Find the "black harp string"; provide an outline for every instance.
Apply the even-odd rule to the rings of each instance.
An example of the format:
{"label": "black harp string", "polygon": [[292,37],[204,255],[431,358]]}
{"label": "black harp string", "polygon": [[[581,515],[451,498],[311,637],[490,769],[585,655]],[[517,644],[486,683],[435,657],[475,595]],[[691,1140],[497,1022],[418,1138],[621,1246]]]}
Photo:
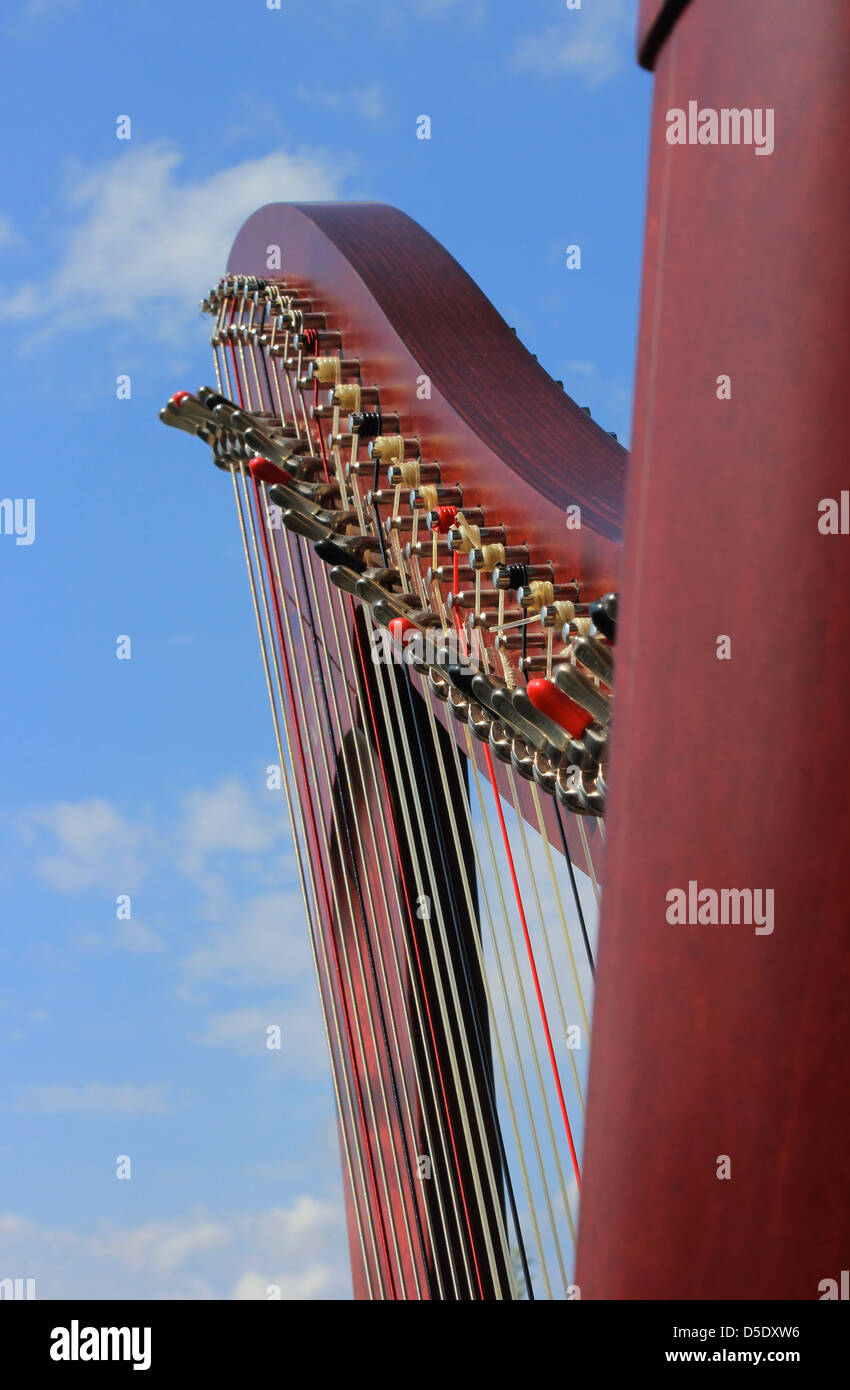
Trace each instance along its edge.
{"label": "black harp string", "polygon": [[[324,578],[326,595],[328,602],[328,607],[334,629],[339,654],[342,661],[342,653],[339,641],[335,615],[334,598],[341,602],[341,596],[336,590],[332,590],[327,580],[327,575],[323,565],[320,570]],[[373,784],[375,789],[381,824],[387,846],[389,845],[382,800],[378,791],[376,779],[377,775],[373,761],[369,760],[373,776]],[[457,1209],[457,1199],[451,1174],[451,1170],[447,1167],[450,1196],[455,1214],[459,1223],[459,1217]],[[443,1221],[444,1232],[447,1236],[447,1229],[444,1204],[441,1191],[441,1183],[439,1180],[436,1185],[438,1196],[438,1205]],[[463,1233],[461,1228],[461,1253],[470,1291],[472,1294],[472,1286],[468,1271],[468,1256],[463,1240]],[[446,1154],[442,1112],[437,1102],[435,1110],[445,1152]],[[296,430],[298,426],[291,382],[287,373],[286,378],[287,389],[294,414]],[[414,1001],[417,1011],[417,1017],[420,1023],[423,1039],[424,1037],[424,1024],[422,1024],[421,1013],[418,991],[414,989]],[[403,998],[404,988],[401,978],[394,940],[391,940],[400,987],[400,992]],[[411,972],[411,979],[415,981],[407,939],[403,932],[403,940],[409,968]],[[426,1049],[425,1055],[432,1087],[432,1098],[436,1094],[429,1054]],[[457,1295],[457,1283],[456,1274],[452,1264],[450,1269],[453,1285]],[[423,1113],[426,1123],[426,1133],[430,1134],[427,1108],[423,1106]],[[417,1084],[420,1088],[420,1100],[423,1094],[418,1070],[416,1070]],[[410,1025],[409,1014],[405,1009],[403,1013],[409,1030]],[[309,571],[315,597],[315,589],[313,575],[311,566]],[[309,428],[305,417],[304,422],[305,432],[309,438]],[[358,749],[357,754],[360,765],[361,779],[363,779],[362,766]],[[416,1053],[414,1048],[412,1058],[416,1069]],[[426,1219],[429,1219],[429,1207],[425,1204]],[[439,1281],[439,1264],[437,1264],[435,1272]],[[415,1194],[411,1194],[411,1201],[416,1202]],[[348,698],[348,687],[344,685],[347,700]],[[349,657],[353,662],[353,652],[349,651]],[[285,414],[281,408],[281,417],[285,419]],[[433,1144],[429,1137],[429,1143],[433,1152]],[[385,966],[381,967],[385,972]],[[404,921],[402,916],[402,927]],[[391,1007],[391,998],[389,1002]]]}
{"label": "black harp string", "polygon": [[[437,835],[436,840],[446,897],[451,917],[468,1009],[479,1060],[480,1072],[489,1110],[516,1237],[523,1276],[530,1300],[534,1297],[533,1289],[518,1211],[490,1073],[491,1062],[485,1046],[480,1009],[471,980],[467,950],[454,896],[451,890],[451,878],[441,836]],[[432,784],[431,769],[424,749],[414,704],[410,672],[405,670],[402,683],[406,694],[410,723],[414,732],[417,751],[420,759],[431,822],[438,825],[435,790]],[[387,557],[378,504],[373,500],[374,523],[384,566],[387,567]],[[377,492],[378,464],[376,459],[374,492]],[[471,930],[477,930],[474,922]]]}
{"label": "black harp string", "polygon": [[[450,1037],[450,1029],[451,1025],[449,1021],[449,1015],[444,1012],[443,1019],[443,1026],[446,1031],[447,1037]],[[479,1199],[479,1207],[481,1207],[482,1228],[486,1230],[485,1221],[486,1223],[486,1208],[481,1203]],[[304,414],[304,431],[308,432],[308,427],[306,415],[304,412],[303,399],[301,399],[301,408]],[[458,1091],[458,1101],[460,1101],[461,1106],[465,1106],[464,1098],[462,1098],[462,1091]],[[426,855],[429,855],[428,849],[425,844]],[[497,1270],[492,1269],[495,1276]],[[433,878],[433,869],[430,876]]]}

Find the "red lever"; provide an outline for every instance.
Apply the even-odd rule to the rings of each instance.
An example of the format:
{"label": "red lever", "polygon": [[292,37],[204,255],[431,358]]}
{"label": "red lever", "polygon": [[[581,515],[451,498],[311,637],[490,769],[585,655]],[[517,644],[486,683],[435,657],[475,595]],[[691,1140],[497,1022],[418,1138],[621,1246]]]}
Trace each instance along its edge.
{"label": "red lever", "polygon": [[419,632],[420,630],[416,623],[405,617],[400,616],[392,619],[388,625],[388,629],[396,645],[403,649],[405,645],[405,636],[410,632]]}
{"label": "red lever", "polygon": [[256,456],[249,461],[248,468],[254,481],[270,484],[288,483],[292,481],[292,475],[285,469],[263,456]]}
{"label": "red lever", "polygon": [[534,678],[527,683],[526,694],[533,705],[542,713],[564,728],[573,738],[580,738],[592,720],[591,714],[557,688],[552,681],[545,678]]}
{"label": "red lever", "polygon": [[179,408],[183,401],[191,397],[192,393],[188,391],[180,390],[182,391],[175,392],[172,398],[172,401],[175,406]]}

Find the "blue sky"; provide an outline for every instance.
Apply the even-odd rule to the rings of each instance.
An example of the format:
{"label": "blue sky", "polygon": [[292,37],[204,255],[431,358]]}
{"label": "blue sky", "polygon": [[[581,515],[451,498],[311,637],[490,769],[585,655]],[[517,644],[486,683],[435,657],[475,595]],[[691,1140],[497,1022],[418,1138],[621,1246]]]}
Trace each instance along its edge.
{"label": "blue sky", "polygon": [[[518,7],[503,0],[327,0],[321,5],[143,0],[11,0],[2,24],[7,57],[0,100],[7,137],[0,217],[5,406],[1,498],[35,499],[33,543],[0,533],[3,602],[0,1007],[0,1277],[36,1277],[39,1297],[261,1297],[276,1282],[285,1297],[346,1297],[349,1290],[331,1090],[283,808],[264,780],[275,751],[229,487],[196,444],[158,423],[157,412],[173,390],[209,382],[213,370],[198,301],[221,272],[238,225],[263,202],[335,198],[391,201],[418,220],[456,256],[549,371],[606,427],[628,442],[645,190],[650,80],[634,63],[633,0],[584,0],[578,12],[551,0]],[[283,1028],[281,1052],[263,1046],[269,1022]],[[582,270],[565,269],[566,246],[581,245]],[[132,1158],[132,1180],[115,1179],[117,1155]],[[118,116],[131,116],[132,140],[115,139]],[[131,399],[116,399],[117,375],[130,374]],[[416,139],[416,118],[430,115],[432,139]],[[131,919],[116,919],[116,898],[131,895]],[[131,660],[116,659],[118,636],[131,637]]]}

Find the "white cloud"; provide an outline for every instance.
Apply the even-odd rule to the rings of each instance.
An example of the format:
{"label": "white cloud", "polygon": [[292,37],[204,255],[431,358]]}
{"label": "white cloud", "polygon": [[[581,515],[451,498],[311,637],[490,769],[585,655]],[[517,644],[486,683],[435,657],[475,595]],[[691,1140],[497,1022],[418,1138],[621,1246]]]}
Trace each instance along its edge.
{"label": "white cloud", "polygon": [[[228,1047],[242,1054],[256,1056],[263,1054],[280,1059],[287,1070],[295,1070],[300,1077],[310,1074],[326,1079],[330,1071],[327,1043],[321,1020],[321,1011],[315,988],[311,983],[303,997],[284,1004],[271,1003],[264,1007],[253,1006],[211,1015],[201,1041],[206,1045]],[[277,1025],[281,1030],[281,1048],[267,1054],[267,1027]]]}
{"label": "white cloud", "polygon": [[167,1220],[153,1221],[137,1227],[124,1228],[108,1225],[87,1233],[41,1226],[15,1213],[0,1214],[0,1243],[6,1268],[36,1280],[36,1296],[41,1299],[268,1299],[267,1287],[277,1285],[284,1299],[343,1299],[351,1294],[342,1204],[302,1194],[287,1207],[215,1217],[202,1210]]}
{"label": "white cloud", "polygon": [[634,6],[630,0],[586,0],[581,10],[564,11],[559,19],[538,32],[527,34],[516,43],[512,58],[513,65],[519,70],[545,74],[572,73],[582,78],[588,87],[593,87],[604,81],[622,66],[628,55],[628,45],[634,38]]}
{"label": "white cloud", "polygon": [[[102,166],[80,173],[65,194],[71,216],[62,261],[42,289],[27,283],[5,302],[4,317],[25,320],[42,297],[52,305],[51,331],[59,324],[90,327],[102,320],[115,320],[161,336],[171,336],[197,308],[198,301],[223,271],[232,240],[241,223],[262,204],[279,201],[337,198],[341,169],[323,154],[306,150],[290,154],[280,151],[242,162],[193,182],[177,177],[183,157],[170,145],[154,144],[138,147],[132,145]],[[84,302],[87,311],[81,316],[78,305]]]}
{"label": "white cloud", "polygon": [[71,1114],[96,1114],[119,1115],[164,1114],[169,1110],[168,1095],[170,1087],[153,1085],[141,1086],[130,1084],[111,1085],[91,1083],[81,1087],[65,1085],[35,1085],[25,1088],[20,1101],[20,1108],[32,1113],[44,1115]]}
{"label": "white cloud", "polygon": [[28,812],[22,819],[23,836],[31,840],[38,831],[46,831],[54,840],[49,852],[37,854],[36,869],[47,884],[58,891],[71,893],[100,888],[111,893],[132,891],[143,875],[142,852],[150,837],[145,827],[131,823],[107,801],[100,797],[78,802],[61,802]]}
{"label": "white cloud", "polygon": [[180,850],[190,873],[199,871],[208,855],[228,851],[243,853],[262,852],[270,848],[280,836],[281,827],[279,802],[274,802],[279,814],[271,814],[272,802],[268,802],[268,814],[262,815],[256,800],[252,798],[244,784],[237,777],[229,777],[213,788],[193,791],[181,799],[182,822],[179,833]]}
{"label": "white cloud", "polygon": [[186,963],[189,974],[197,979],[223,980],[230,984],[269,986],[281,981],[303,976],[309,967],[310,958],[303,904],[299,893],[282,890],[253,896],[238,903],[219,904],[217,910],[224,920],[188,958]]}
{"label": "white cloud", "polygon": [[132,920],[116,920],[111,936],[88,935],[80,939],[80,945],[94,950],[122,950],[131,954],[142,955],[158,954],[165,950],[165,943],[159,935],[143,923]]}
{"label": "white cloud", "polygon": [[133,1272],[145,1272],[159,1279],[169,1277],[196,1254],[204,1254],[228,1244],[231,1238],[228,1228],[199,1214],[198,1218],[153,1222],[133,1230],[116,1230],[92,1238],[90,1248],[97,1256],[117,1259]]}
{"label": "white cloud", "polygon": [[312,86],[300,86],[297,90],[297,95],[301,100],[332,110],[342,109],[348,112],[353,111],[365,119],[370,120],[380,119],[384,113],[384,103],[382,89],[377,83],[367,87],[356,85],[349,88],[335,91],[318,89]]}

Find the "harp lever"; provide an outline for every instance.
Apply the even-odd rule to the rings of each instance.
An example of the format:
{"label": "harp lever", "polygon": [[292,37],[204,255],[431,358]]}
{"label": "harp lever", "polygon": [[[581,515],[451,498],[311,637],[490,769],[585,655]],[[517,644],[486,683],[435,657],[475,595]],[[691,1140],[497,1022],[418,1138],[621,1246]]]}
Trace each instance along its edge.
{"label": "harp lever", "polygon": [[[358,574],[349,568],[347,564],[337,564],[330,568],[328,578],[333,585],[354,597],[358,597],[356,586],[359,578]],[[318,545],[331,544],[333,542],[319,542]]]}
{"label": "harp lever", "polygon": [[256,454],[269,457],[281,466],[285,466],[294,453],[305,451],[309,446],[307,442],[301,439],[290,439],[279,443],[257,427],[250,427],[244,431],[245,441]]}
{"label": "harp lever", "polygon": [[333,534],[327,526],[310,513],[287,507],[282,510],[282,520],[287,529],[315,542],[321,542],[330,538]]}
{"label": "harp lever", "polygon": [[604,727],[609,723],[611,714],[610,700],[593,683],[591,679],[567,662],[554,670],[554,680],[558,690],[585,710]]}
{"label": "harp lever", "polygon": [[195,422],[187,417],[181,417],[179,411],[168,405],[159,412],[159,419],[165,424],[176,428],[194,436],[198,433],[198,428]]}
{"label": "harp lever", "polygon": [[365,562],[358,556],[351,554],[331,538],[315,542],[314,550],[319,557],[327,563],[335,567],[350,570],[354,576],[359,576],[367,567]]}
{"label": "harp lever", "polygon": [[613,675],[613,656],[610,649],[597,639],[585,636],[580,636],[574,640],[573,648],[576,658],[586,670],[609,686]]}

